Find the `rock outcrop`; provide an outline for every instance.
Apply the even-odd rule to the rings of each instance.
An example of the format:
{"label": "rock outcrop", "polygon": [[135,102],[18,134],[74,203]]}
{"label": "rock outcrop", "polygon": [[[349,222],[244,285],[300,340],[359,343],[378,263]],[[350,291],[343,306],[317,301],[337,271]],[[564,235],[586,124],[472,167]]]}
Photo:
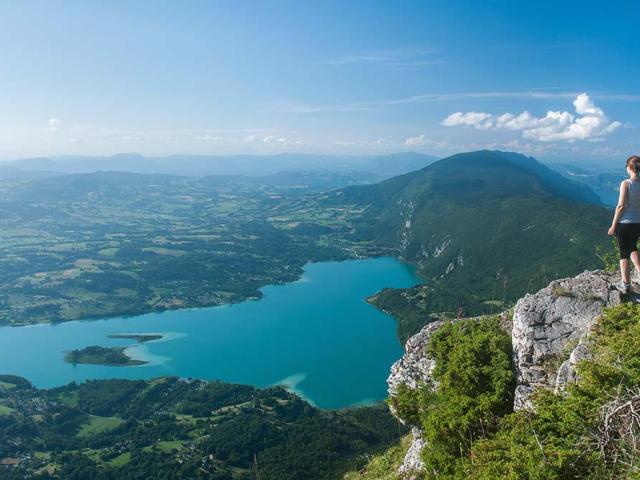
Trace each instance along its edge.
{"label": "rock outcrop", "polygon": [[513,409],[530,408],[530,395],[536,388],[551,387],[561,390],[566,383],[575,379],[575,371],[574,366],[578,360],[588,357],[589,353],[584,341],[605,307],[621,304],[621,294],[611,286],[615,280],[613,275],[600,271],[582,273],[576,277],[553,281],[547,287],[532,295],[527,295],[518,301],[514,310],[512,336],[513,355],[517,373],[517,385]]}
{"label": "rock outcrop", "polygon": [[[392,365],[390,374],[387,380],[389,394],[394,397],[400,384],[406,384],[409,388],[414,389],[423,384],[433,388],[438,388],[431,375],[436,362],[425,354],[426,347],[433,333],[439,329],[444,321],[436,321],[426,325],[419,333],[413,336],[406,342],[404,355]],[[425,445],[419,425],[411,425],[412,442],[399,469],[399,473],[409,479],[415,478],[423,468],[423,463],[420,454]],[[402,424],[407,424],[406,420],[397,415],[394,409],[390,404],[391,411]]]}
{"label": "rock outcrop", "polygon": [[425,352],[427,345],[432,334],[439,329],[444,322],[442,321],[436,321],[428,324],[417,334],[409,338],[405,346],[405,352],[401,358],[392,365],[389,376],[387,380],[388,387],[388,391],[391,396],[395,395],[400,384],[406,384],[409,388],[414,389],[420,384],[427,384],[435,388],[431,374],[435,366],[435,361],[427,356]]}
{"label": "rock outcrop", "polygon": [[[428,324],[417,334],[409,338],[405,346],[405,354],[393,364],[387,381],[389,395],[394,397],[400,384],[404,384],[413,390],[420,385],[433,389],[437,389],[437,382],[433,379],[432,374],[436,362],[425,353],[427,345],[432,336],[446,321],[435,321]],[[412,479],[416,478],[423,468],[423,464],[420,454],[425,445],[419,425],[408,425],[412,427],[411,434],[413,438],[412,443],[406,454],[399,471],[403,476],[403,478]],[[510,314],[501,314],[501,326],[507,331],[511,330]],[[406,425],[407,421],[397,415],[392,405],[390,407],[391,411],[401,423]]]}
{"label": "rock outcrop", "polygon": [[[517,302],[512,316],[505,312],[501,315],[503,328],[511,334],[517,382],[513,409],[531,408],[530,395],[538,388],[549,388],[560,391],[576,378],[575,366],[577,362],[590,356],[585,340],[601,314],[604,307],[618,305],[624,300],[612,284],[617,280],[612,274],[601,271],[583,272],[575,277],[553,281],[545,288],[534,294],[528,294]],[[431,375],[436,363],[426,355],[425,350],[430,338],[444,322],[436,321],[425,326],[422,330],[407,341],[404,355],[393,365],[387,381],[391,397],[395,394],[399,385],[403,383],[412,389],[423,383],[431,388],[438,388]],[[418,425],[411,425],[413,441],[398,472],[406,478],[416,478],[423,467],[420,452],[426,447]],[[636,300],[634,293],[627,299]]]}
{"label": "rock outcrop", "polygon": [[421,457],[421,453],[426,444],[422,436],[421,430],[416,425],[411,429],[412,441],[410,446],[406,453],[402,463],[397,471],[404,478],[415,480],[419,474],[424,470],[424,463]]}

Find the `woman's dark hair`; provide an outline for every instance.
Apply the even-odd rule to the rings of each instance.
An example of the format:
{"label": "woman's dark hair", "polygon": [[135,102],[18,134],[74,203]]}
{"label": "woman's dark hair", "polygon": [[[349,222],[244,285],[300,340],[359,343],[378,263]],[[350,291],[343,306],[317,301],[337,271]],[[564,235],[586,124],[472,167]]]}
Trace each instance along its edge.
{"label": "woman's dark hair", "polygon": [[635,155],[633,155],[627,159],[626,164],[629,167],[637,174],[640,174],[640,157]]}

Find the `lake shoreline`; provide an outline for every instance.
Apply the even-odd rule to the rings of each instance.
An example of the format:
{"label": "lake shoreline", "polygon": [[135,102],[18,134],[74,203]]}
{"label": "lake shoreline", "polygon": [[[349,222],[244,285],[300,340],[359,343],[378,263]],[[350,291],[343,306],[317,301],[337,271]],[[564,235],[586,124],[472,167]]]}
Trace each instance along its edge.
{"label": "lake shoreline", "polygon": [[[335,262],[341,263],[346,261],[363,260],[381,258],[392,258],[410,267],[414,270],[414,274],[419,277],[417,266],[398,256],[382,253],[379,255],[372,255],[363,257],[359,256],[350,256],[338,259],[332,259],[320,261],[308,262],[302,266],[300,274],[294,280],[268,283],[259,287],[257,295],[252,295],[240,296],[229,301],[225,302],[200,305],[192,305],[168,306],[160,308],[139,309],[120,314],[111,313],[94,315],[88,314],[82,318],[64,319],[57,319],[46,321],[40,321],[15,323],[0,323],[0,328],[5,327],[14,327],[19,328],[33,326],[66,324],[72,322],[80,322],[104,320],[114,318],[131,318],[154,313],[160,314],[167,312],[196,310],[232,306],[248,301],[258,301],[262,299],[263,295],[262,289],[266,287],[273,286],[285,285],[297,282],[304,279],[305,267],[312,264]],[[370,296],[375,296],[378,292]]]}
{"label": "lake shoreline", "polygon": [[[0,338],[0,360],[3,370],[29,379],[41,389],[87,380],[115,378],[145,379],[168,375],[250,385],[261,388],[292,376],[305,375],[296,388],[322,409],[342,408],[384,399],[386,395],[385,379],[390,366],[402,353],[393,318],[366,302],[366,298],[385,287],[403,288],[420,283],[413,266],[393,256],[330,262],[308,262],[298,281],[263,287],[261,301],[204,308],[191,308],[144,315],[134,319],[123,317],[89,321],[80,320],[51,325],[41,324],[39,328],[3,329]],[[76,367],[62,359],[63,353],[87,346],[103,346],[94,350],[92,358],[80,358],[80,351],[75,354]],[[132,364],[130,359],[148,362]],[[139,366],[124,369],[117,366]]]}
{"label": "lake shoreline", "polygon": [[[84,321],[104,320],[111,318],[129,318],[154,313],[161,313],[173,311],[194,310],[229,306],[248,301],[257,301],[261,299],[263,295],[261,290],[266,287],[274,285],[283,285],[293,283],[302,279],[304,275],[304,268],[310,264],[332,262],[340,262],[354,260],[385,257],[390,255],[382,254],[378,256],[374,255],[367,257],[346,256],[339,259],[329,259],[321,261],[312,262],[308,262],[303,265],[299,274],[293,280],[283,279],[284,280],[264,284],[257,289],[257,294],[251,295],[239,295],[225,302],[195,305],[168,305],[157,308],[142,308],[128,311],[124,313],[89,314],[85,315],[81,318],[63,319],[65,318],[57,318],[47,321],[0,323],[0,327],[23,327],[30,326],[63,324],[71,322]],[[389,256],[405,263],[409,263],[394,256]]]}

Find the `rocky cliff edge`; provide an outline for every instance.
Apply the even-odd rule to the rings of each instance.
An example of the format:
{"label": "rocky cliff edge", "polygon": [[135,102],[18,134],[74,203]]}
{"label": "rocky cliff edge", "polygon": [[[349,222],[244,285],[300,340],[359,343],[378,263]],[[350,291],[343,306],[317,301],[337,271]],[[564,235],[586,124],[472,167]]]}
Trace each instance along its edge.
{"label": "rocky cliff edge", "polygon": [[[588,358],[590,354],[584,342],[605,307],[618,305],[624,300],[613,285],[618,279],[614,275],[601,271],[586,271],[576,277],[557,280],[535,294],[528,294],[517,302],[513,312],[505,312],[501,314],[503,328],[511,334],[514,364],[516,372],[517,383],[514,400],[514,409],[531,408],[530,395],[538,388],[561,390],[570,382],[575,380],[575,365],[580,359]],[[422,330],[407,341],[404,355],[394,363],[387,381],[390,396],[394,396],[400,383],[413,389],[420,385],[437,388],[431,374],[436,363],[425,354],[426,347],[432,335],[443,325],[444,321],[436,321],[425,326]],[[411,425],[413,441],[398,472],[410,478],[423,467],[419,452],[428,447],[422,438],[419,425]],[[639,301],[635,294],[631,294],[629,299]]]}

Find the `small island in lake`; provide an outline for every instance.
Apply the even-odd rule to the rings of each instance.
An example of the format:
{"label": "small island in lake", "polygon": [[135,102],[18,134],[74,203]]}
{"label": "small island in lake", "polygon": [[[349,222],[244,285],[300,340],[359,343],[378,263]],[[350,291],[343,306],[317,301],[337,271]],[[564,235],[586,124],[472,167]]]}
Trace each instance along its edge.
{"label": "small island in lake", "polygon": [[135,340],[139,343],[142,343],[150,341],[162,339],[164,335],[156,334],[112,334],[107,336],[108,338],[119,339],[131,339]]}
{"label": "small island in lake", "polygon": [[[105,347],[96,345],[92,345],[81,349],[75,349],[65,353],[65,361],[69,363],[78,364],[93,364],[109,366],[133,366],[142,365],[149,362],[132,358],[124,352],[128,346]],[[134,340],[138,343],[142,343],[162,339],[164,335],[158,334],[110,334],[107,338],[118,339],[130,339]]]}
{"label": "small island in lake", "polygon": [[66,353],[65,358],[65,362],[76,364],[80,363],[87,364],[93,364],[111,366],[127,366],[142,365],[149,362],[133,359],[124,353],[124,350],[129,347],[105,347],[93,345],[80,349],[75,349]]}

